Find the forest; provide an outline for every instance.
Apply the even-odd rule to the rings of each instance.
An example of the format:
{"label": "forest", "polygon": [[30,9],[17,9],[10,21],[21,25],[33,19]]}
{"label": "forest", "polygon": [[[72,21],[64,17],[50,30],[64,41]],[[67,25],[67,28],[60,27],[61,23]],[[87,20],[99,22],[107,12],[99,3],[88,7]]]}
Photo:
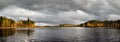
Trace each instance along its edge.
{"label": "forest", "polygon": [[116,21],[108,20],[101,21],[99,20],[91,20],[89,21],[88,21],[82,24],[81,24],[77,26],[86,27],[120,27],[120,20],[114,20]]}
{"label": "forest", "polygon": [[120,20],[114,20],[116,21],[110,20],[102,20],[104,21],[96,20],[91,20],[84,23],[80,24],[60,24],[59,27],[120,27]]}
{"label": "forest", "polygon": [[0,27],[34,27],[35,26],[33,21],[28,18],[27,20],[20,20],[16,21],[12,19],[6,17],[0,16]]}

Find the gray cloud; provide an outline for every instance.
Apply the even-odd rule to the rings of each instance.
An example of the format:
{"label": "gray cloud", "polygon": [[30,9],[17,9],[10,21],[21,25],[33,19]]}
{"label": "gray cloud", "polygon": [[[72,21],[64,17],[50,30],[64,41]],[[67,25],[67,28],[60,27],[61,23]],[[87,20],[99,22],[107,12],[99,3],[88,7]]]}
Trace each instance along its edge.
{"label": "gray cloud", "polygon": [[6,16],[12,18],[16,20],[23,19],[27,19],[29,17],[33,20],[38,24],[38,23],[41,24],[49,24],[53,25],[55,24],[70,23],[74,23],[78,24],[86,21],[95,19],[102,20],[116,20],[120,18],[118,18],[120,14],[119,10],[120,12],[120,3],[119,3],[120,1],[118,0],[0,0],[0,15],[2,16]]}

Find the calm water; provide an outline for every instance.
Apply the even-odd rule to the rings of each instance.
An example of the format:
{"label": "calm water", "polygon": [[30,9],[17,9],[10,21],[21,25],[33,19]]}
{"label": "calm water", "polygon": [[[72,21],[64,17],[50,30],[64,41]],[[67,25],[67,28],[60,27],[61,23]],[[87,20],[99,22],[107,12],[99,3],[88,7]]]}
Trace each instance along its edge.
{"label": "calm water", "polygon": [[110,28],[112,29],[104,28],[86,28],[78,27],[80,28],[73,27],[75,28],[41,28],[27,29],[18,28],[16,29],[13,28],[9,29],[0,29],[0,42],[120,42],[120,29],[114,29]]}

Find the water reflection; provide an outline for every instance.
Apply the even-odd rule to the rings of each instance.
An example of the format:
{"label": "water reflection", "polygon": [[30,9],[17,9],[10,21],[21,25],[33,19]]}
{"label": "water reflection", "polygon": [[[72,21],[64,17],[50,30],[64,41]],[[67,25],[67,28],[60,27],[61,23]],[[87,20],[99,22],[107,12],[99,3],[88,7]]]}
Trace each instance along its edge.
{"label": "water reflection", "polygon": [[0,29],[0,42],[24,42],[25,39],[29,38],[29,36],[31,36],[33,34],[34,30],[30,29],[22,29],[10,28],[2,28],[4,29]]}
{"label": "water reflection", "polygon": [[33,40],[36,42],[120,42],[120,29],[115,29],[109,28],[111,29],[105,28],[83,28],[79,27],[81,28],[37,28],[31,29],[17,28],[2,29],[0,29],[0,42],[24,42],[27,41],[25,42]]}
{"label": "water reflection", "polygon": [[35,39],[36,37],[36,41],[42,42],[40,41],[45,42],[120,42],[120,29],[115,29],[101,28],[43,28],[41,29],[36,29],[35,33],[34,34]]}
{"label": "water reflection", "polygon": [[15,34],[15,29],[0,29],[0,42],[5,42],[7,37],[11,36]]}
{"label": "water reflection", "polygon": [[20,35],[27,35],[28,37],[32,35],[33,35],[34,30],[28,29],[26,30],[16,30],[16,33]]}
{"label": "water reflection", "polygon": [[1,33],[0,37],[4,37],[5,38],[11,35],[14,35],[15,31],[15,29],[0,29],[0,35]]}

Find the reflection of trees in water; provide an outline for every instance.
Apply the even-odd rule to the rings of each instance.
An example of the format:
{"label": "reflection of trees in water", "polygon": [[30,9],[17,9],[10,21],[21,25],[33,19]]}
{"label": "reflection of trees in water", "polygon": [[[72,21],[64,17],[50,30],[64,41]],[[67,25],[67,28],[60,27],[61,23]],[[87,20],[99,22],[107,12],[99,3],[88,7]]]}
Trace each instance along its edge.
{"label": "reflection of trees in water", "polygon": [[14,28],[10,28],[8,29],[0,29],[0,42],[5,42],[5,40],[7,37],[15,34],[15,29]]}
{"label": "reflection of trees in water", "polygon": [[34,30],[28,30],[30,29],[26,30],[16,30],[16,33],[20,35],[25,35],[29,36],[33,34]]}
{"label": "reflection of trees in water", "polygon": [[15,34],[15,29],[11,28],[13,29],[9,28],[11,29],[0,29],[0,37],[5,37],[6,38],[7,37]]}
{"label": "reflection of trees in water", "polygon": [[5,29],[0,29],[0,42],[6,42],[6,39],[7,37],[15,35],[16,32],[18,35],[22,35],[25,36],[25,35],[29,36],[33,34],[34,30],[29,29],[27,30],[22,29],[24,30],[17,30],[14,28],[5,28],[7,29],[3,28]]}

